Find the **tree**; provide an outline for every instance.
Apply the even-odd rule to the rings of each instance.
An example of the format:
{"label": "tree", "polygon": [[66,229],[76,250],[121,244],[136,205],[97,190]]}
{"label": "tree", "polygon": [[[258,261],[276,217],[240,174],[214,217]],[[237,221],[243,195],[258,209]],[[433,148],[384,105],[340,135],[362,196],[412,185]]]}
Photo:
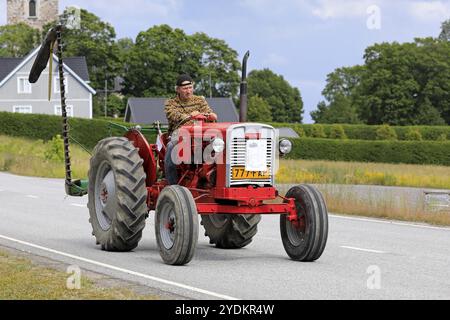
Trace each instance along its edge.
{"label": "tree", "polygon": [[445,21],[444,21],[441,26],[441,32],[439,36],[439,39],[445,41],[450,41],[450,19],[449,19]]}
{"label": "tree", "polygon": [[254,122],[268,122],[272,121],[272,116],[270,107],[268,103],[263,99],[256,95],[249,98],[248,103],[248,120]]}
{"label": "tree", "polygon": [[180,29],[173,29],[167,25],[159,25],[139,33],[135,41],[135,45],[130,51],[128,59],[128,71],[124,78],[124,93],[135,96],[166,96],[173,95],[174,91],[174,86],[177,76],[181,73],[189,73],[195,80],[200,73],[200,67],[201,52],[189,37]]}
{"label": "tree", "polygon": [[17,24],[1,26],[0,29],[0,57],[13,57],[20,58],[26,55],[39,45],[40,41],[40,34],[38,30],[31,27],[23,23],[19,23]]}
{"label": "tree", "polygon": [[173,29],[167,25],[159,25],[140,33],[137,37],[134,45],[129,52],[127,62],[128,66],[125,78],[125,94],[137,96],[169,96],[174,94],[174,86],[176,79],[180,73],[187,73],[192,76],[196,84],[196,94],[207,96],[211,95],[215,97],[227,97],[236,95],[239,82],[238,72],[240,65],[237,59],[237,52],[229,47],[223,40],[212,38],[203,33],[196,33],[190,36],[180,29]]}
{"label": "tree", "polygon": [[357,109],[355,102],[358,94],[357,89],[360,83],[362,74],[365,70],[364,66],[355,66],[353,67],[349,67],[339,68],[327,75],[327,83],[322,93],[322,94],[329,103],[328,106],[324,100],[318,104],[318,110],[310,112],[312,119],[317,123],[350,123],[348,124],[360,123],[357,113]]}
{"label": "tree", "polygon": [[238,60],[238,53],[227,45],[223,40],[210,37],[204,33],[196,33],[191,36],[197,51],[201,53],[201,59],[200,63],[201,67],[197,76],[196,92],[205,96],[222,97],[235,97],[237,94],[237,89],[239,85],[239,76],[240,64]]}
{"label": "tree", "polygon": [[[100,18],[84,9],[81,9],[81,21],[79,29],[65,29],[63,38],[64,46],[64,56],[82,56],[86,57],[91,83],[90,85],[95,88],[103,88],[105,80],[108,79],[108,86],[112,87],[114,79],[120,72],[119,49],[116,42],[116,33],[114,27],[110,24],[101,20]],[[54,26],[56,22],[52,22],[44,26],[43,30],[44,34],[52,27]],[[66,10],[63,14],[68,14]]]}
{"label": "tree", "polygon": [[268,69],[261,70],[254,70],[249,73],[247,81],[248,81],[248,97],[258,96],[266,101],[270,107],[273,121],[280,122],[302,122],[303,104],[299,89],[291,86],[282,76],[274,73]]}
{"label": "tree", "polygon": [[435,125],[443,123],[443,118],[450,124],[450,46],[448,42],[444,42],[431,38],[415,39],[415,43],[384,43],[374,45],[366,49],[365,58],[365,65],[367,69],[361,80],[360,96],[358,97],[360,105],[360,117],[368,124],[414,125],[425,124]]}
{"label": "tree", "polygon": [[358,117],[356,108],[352,105],[349,98],[340,94],[339,94],[334,97],[332,102],[328,105],[323,101],[318,104],[318,110],[313,111],[310,113],[313,120],[317,123],[328,123],[326,124],[339,123],[354,124],[361,123]]}

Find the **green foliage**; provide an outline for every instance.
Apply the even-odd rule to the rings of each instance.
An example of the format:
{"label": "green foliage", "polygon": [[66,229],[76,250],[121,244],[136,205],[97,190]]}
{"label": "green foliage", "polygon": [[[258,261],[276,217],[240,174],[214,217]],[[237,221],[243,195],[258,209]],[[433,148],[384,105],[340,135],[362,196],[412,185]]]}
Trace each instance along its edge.
{"label": "green foliage", "polygon": [[256,122],[263,122],[272,121],[271,109],[270,108],[269,104],[263,99],[258,96],[252,96],[248,101],[248,112],[247,116],[249,121]]}
{"label": "green foliage", "polygon": [[46,160],[64,161],[64,142],[60,134],[55,135],[51,140],[46,143],[46,149],[44,152],[44,156]]}
{"label": "green foliage", "polygon": [[316,122],[327,123],[357,123],[356,119],[371,125],[387,124],[394,125],[439,125],[450,124],[450,41],[443,41],[447,36],[450,23],[448,21],[443,24],[443,30],[440,40],[432,38],[417,38],[411,43],[385,43],[375,44],[367,48],[364,55],[365,65],[337,69],[328,75],[327,84],[322,93],[329,103],[321,102],[318,106],[318,110],[312,112],[312,117]]}
{"label": "green foliage", "polygon": [[317,138],[325,138],[326,136],[326,132],[325,134],[324,127],[322,125],[318,124],[313,126],[311,132],[310,137]]}
{"label": "green foliage", "polygon": [[[188,73],[193,77],[196,83],[196,93],[202,95],[209,96],[210,90],[212,95],[216,97],[227,97],[236,95],[239,82],[238,71],[241,65],[237,59],[237,52],[229,47],[223,40],[212,38],[203,33],[197,33],[191,36],[187,35],[183,30],[177,28],[173,29],[167,25],[158,25],[138,34],[134,46],[130,49],[127,60],[127,72],[124,78],[124,88],[123,92],[127,95],[138,96],[174,96],[174,88],[177,77],[181,73]],[[211,87],[209,80],[211,75]]]}
{"label": "green foliage", "polygon": [[376,131],[376,140],[397,140],[397,134],[395,130],[391,127],[388,125],[387,124],[380,126]]}
{"label": "green foliage", "polygon": [[329,138],[334,139],[347,139],[347,135],[345,133],[344,129],[342,125],[334,124],[330,126],[330,129]]}
{"label": "green foliage", "polygon": [[297,88],[293,87],[280,75],[274,73],[268,69],[261,70],[254,70],[249,73],[248,78],[248,97],[258,96],[265,100],[271,108],[272,118],[274,121],[281,122],[286,122],[293,123],[302,121],[303,103],[300,92]]}
{"label": "green foliage", "polygon": [[422,137],[421,133],[417,129],[409,128],[406,134],[405,135],[405,139],[408,140],[415,141],[419,141],[423,140]]}
{"label": "green foliage", "polygon": [[31,27],[24,23],[19,23],[10,25],[0,26],[0,57],[23,57],[33,50],[40,42],[40,36],[39,31]]}
{"label": "green foliage", "polygon": [[293,151],[286,156],[291,159],[302,159],[321,160],[344,161],[391,163],[428,164],[450,166],[450,142],[418,141],[376,141],[319,139],[303,138],[303,139],[293,139]]}
{"label": "green foliage", "polygon": [[[11,136],[24,137],[35,139],[41,139],[45,141],[49,141],[54,137],[62,132],[62,121],[60,116],[33,114],[23,114],[4,112],[0,112],[0,134]],[[92,150],[99,140],[109,136],[123,136],[124,131],[116,128],[109,129],[109,121],[101,119],[93,119],[69,118],[70,136],[79,142],[88,149]],[[153,143],[157,134],[145,134],[149,141]],[[125,126],[129,126],[131,124],[117,120],[113,121]],[[71,144],[76,143],[71,140]]]}
{"label": "green foliage", "polygon": [[443,133],[441,135],[440,134],[436,140],[439,141],[446,141],[447,139],[447,135]]}
{"label": "green foliage", "polygon": [[[191,37],[194,44],[194,48],[199,52],[201,56],[199,73],[196,76],[197,80],[196,87],[196,91],[199,95],[217,97],[233,97],[237,95],[239,83],[239,76],[238,71],[240,71],[241,66],[238,60],[238,54],[234,49],[230,48],[224,40],[213,38],[204,33],[194,33]],[[211,79],[211,86],[209,81]]]}
{"label": "green foliage", "polygon": [[355,124],[361,122],[358,117],[355,101],[358,94],[357,90],[362,75],[365,69],[363,66],[353,66],[355,67],[339,68],[327,75],[327,84],[322,93],[322,94],[329,102],[328,106],[324,100],[318,104],[318,110],[311,112],[312,119],[317,123],[342,123]]}
{"label": "green foliage", "polygon": [[441,26],[441,32],[439,36],[439,39],[443,41],[450,41],[450,19],[449,19],[445,21],[444,21]]}
{"label": "green foliage", "polygon": [[[411,128],[418,131],[421,135],[423,140],[439,141],[441,135],[449,139],[450,137],[450,126],[391,126],[392,129],[395,130],[398,140],[407,140],[406,134]],[[377,140],[377,130],[382,126],[370,125],[361,125],[341,124],[348,139],[361,140]],[[316,124],[299,124],[277,123],[270,123],[275,127],[290,127],[299,134],[300,131],[305,133],[307,137],[312,137],[312,131]],[[330,137],[331,129],[333,125],[327,124],[323,124],[322,126],[327,137]]]}

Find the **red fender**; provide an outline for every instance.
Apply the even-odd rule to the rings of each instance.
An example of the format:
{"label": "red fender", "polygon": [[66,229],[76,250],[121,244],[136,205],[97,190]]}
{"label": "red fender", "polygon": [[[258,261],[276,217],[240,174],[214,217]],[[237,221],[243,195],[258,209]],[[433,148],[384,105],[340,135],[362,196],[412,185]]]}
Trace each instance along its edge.
{"label": "red fender", "polygon": [[144,170],[146,174],[146,185],[150,186],[154,185],[157,179],[157,165],[155,157],[156,144],[149,144],[145,137],[143,136],[141,132],[135,129],[130,129],[124,136],[133,143],[134,146],[139,149],[139,155],[144,160],[143,164]]}

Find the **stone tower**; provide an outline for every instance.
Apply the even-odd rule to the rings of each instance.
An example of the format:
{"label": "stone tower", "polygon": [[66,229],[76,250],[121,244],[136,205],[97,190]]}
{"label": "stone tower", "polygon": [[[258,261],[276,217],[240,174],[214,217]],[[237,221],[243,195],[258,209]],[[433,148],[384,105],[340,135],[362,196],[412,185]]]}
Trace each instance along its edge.
{"label": "stone tower", "polygon": [[40,29],[47,23],[55,20],[58,18],[59,0],[7,0],[7,24],[15,24],[20,22],[24,22],[32,27]]}

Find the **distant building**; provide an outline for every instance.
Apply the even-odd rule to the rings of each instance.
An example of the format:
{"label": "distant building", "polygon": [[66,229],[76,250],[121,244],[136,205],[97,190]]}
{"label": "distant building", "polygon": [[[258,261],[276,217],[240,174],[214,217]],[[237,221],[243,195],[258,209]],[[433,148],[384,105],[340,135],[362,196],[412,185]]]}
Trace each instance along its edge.
{"label": "distant building", "polygon": [[[49,77],[48,66],[42,73],[38,82],[33,84],[29,83],[28,79],[29,73],[40,47],[32,51],[29,55],[24,58],[0,58],[0,111],[5,111],[23,113],[33,113],[59,115],[61,114],[61,105],[59,89],[58,59],[54,54],[53,58],[52,84],[51,99],[52,100],[48,101],[48,83]],[[68,116],[87,118],[92,118],[92,96],[97,93],[89,84],[89,76],[86,61],[84,57],[64,58],[64,71],[66,87],[66,100]]]}
{"label": "distant building", "polygon": [[[143,124],[152,124],[158,120],[161,124],[167,124],[167,119],[164,110],[164,103],[167,98],[129,98],[126,109],[124,121]],[[206,98],[207,102],[218,116],[219,121],[224,122],[239,122],[239,117],[236,108],[231,98]]]}
{"label": "distant building", "polygon": [[58,18],[59,2],[58,0],[7,0],[7,24],[14,24],[22,22],[27,24],[32,27],[42,30],[42,27],[46,24],[57,19]]}

